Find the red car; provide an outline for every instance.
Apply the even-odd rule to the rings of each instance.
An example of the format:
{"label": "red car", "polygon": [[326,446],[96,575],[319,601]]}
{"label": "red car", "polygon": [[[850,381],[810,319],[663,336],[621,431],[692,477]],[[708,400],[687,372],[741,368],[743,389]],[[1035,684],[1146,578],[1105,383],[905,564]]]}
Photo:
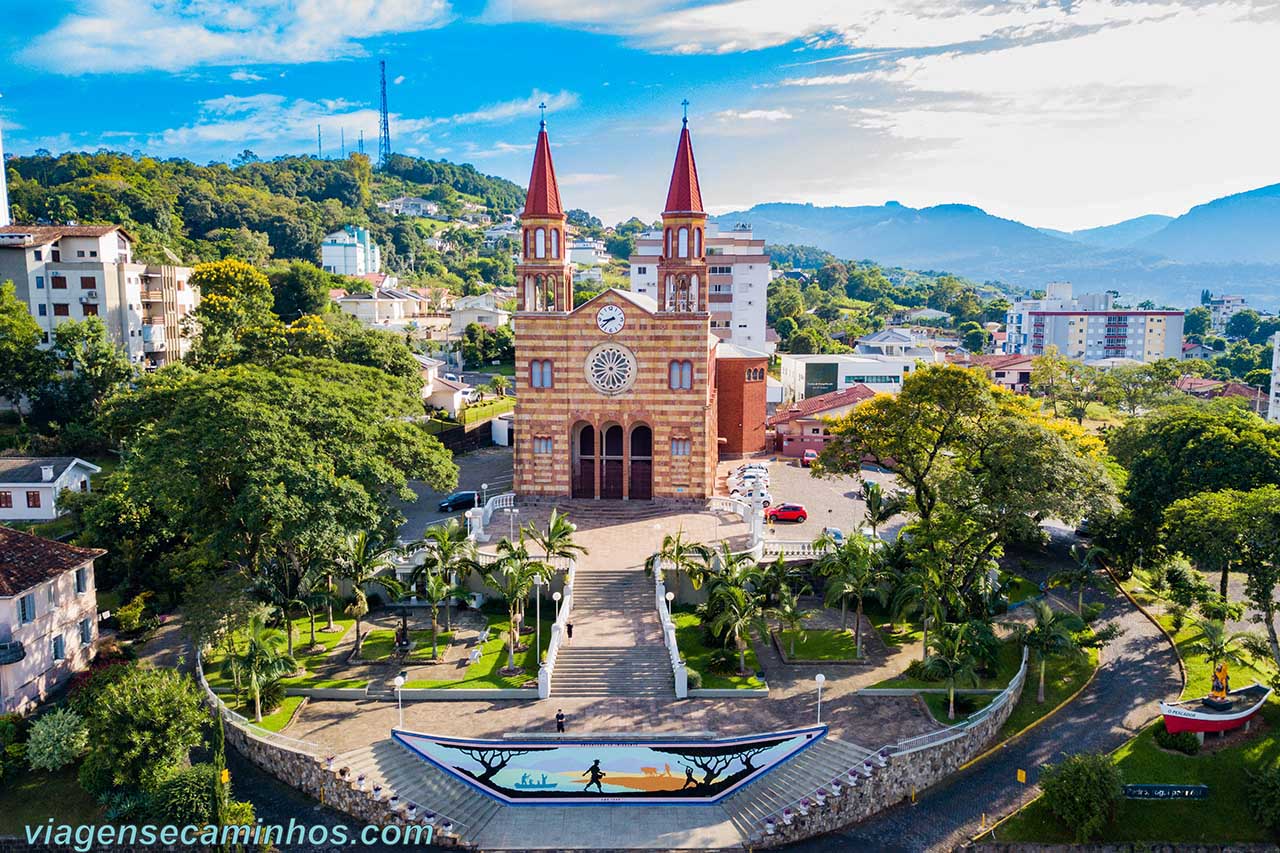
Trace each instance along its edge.
{"label": "red car", "polygon": [[775,521],[789,521],[803,524],[807,519],[807,513],[803,504],[785,503],[769,507],[765,513],[766,520]]}
{"label": "red car", "polygon": [[815,450],[809,449],[804,451],[801,460],[802,467],[810,467],[811,463],[818,458],[818,454]]}

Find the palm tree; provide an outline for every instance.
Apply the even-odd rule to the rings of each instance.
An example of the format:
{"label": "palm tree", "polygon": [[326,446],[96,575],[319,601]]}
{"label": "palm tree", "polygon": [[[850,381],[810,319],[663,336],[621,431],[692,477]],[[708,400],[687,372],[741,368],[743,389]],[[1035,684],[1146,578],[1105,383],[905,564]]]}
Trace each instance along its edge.
{"label": "palm tree", "polygon": [[880,581],[876,559],[868,542],[861,536],[852,537],[837,545],[824,534],[816,543],[815,547],[824,546],[825,552],[815,564],[815,570],[826,578],[825,604],[832,607],[838,602],[841,608],[842,630],[847,630],[847,604],[851,598],[856,602],[855,644],[857,657],[862,658],[862,622],[865,597],[873,593]]}
{"label": "palm tree", "polygon": [[505,397],[507,391],[510,387],[510,380],[507,376],[499,374],[492,377],[490,384],[498,395]]}
{"label": "palm tree", "polygon": [[871,528],[873,539],[879,539],[878,532],[881,526],[903,511],[906,507],[906,500],[897,492],[886,492],[879,482],[867,481],[864,487],[864,500],[865,504],[864,523]]}
{"label": "palm tree", "polygon": [[1067,611],[1055,611],[1043,600],[1032,601],[1033,624],[1017,623],[1010,624],[1015,636],[1031,653],[1039,668],[1039,681],[1036,702],[1042,704],[1045,700],[1045,677],[1046,663],[1049,658],[1079,651],[1081,645],[1074,634],[1084,626],[1078,616]]}
{"label": "palm tree", "polygon": [[487,569],[486,580],[507,602],[509,620],[508,671],[515,671],[515,655],[524,603],[533,587],[535,578],[542,576],[551,568],[544,563],[532,560],[522,539],[516,543],[504,538],[497,546],[498,558]]}
{"label": "palm tree", "polygon": [[954,585],[943,570],[923,562],[915,562],[901,577],[892,601],[892,609],[896,616],[904,617],[914,613],[921,615],[923,626],[923,647],[926,653],[929,646],[929,630],[931,624],[945,624],[949,602],[955,598]]}
{"label": "palm tree", "polygon": [[526,528],[526,535],[543,550],[544,561],[549,563],[552,558],[572,559],[589,553],[585,547],[574,541],[576,525],[569,521],[568,516],[553,508],[546,527],[540,530],[531,523]]}
{"label": "palm tree", "polygon": [[383,574],[396,566],[394,560],[402,551],[397,545],[377,535],[371,536],[368,531],[361,531],[348,538],[338,563],[338,575],[352,584],[354,600],[346,609],[347,614],[354,617],[356,630],[355,655],[359,654],[364,638],[361,619],[369,610],[365,586],[380,587],[392,600],[401,597],[405,587],[391,574]]}
{"label": "palm tree", "polygon": [[718,588],[725,586],[745,589],[749,587],[758,588],[762,582],[762,573],[758,564],[749,552],[733,552],[727,542],[722,542],[719,552],[708,549],[710,557],[700,570],[705,575],[709,598],[714,597]]}
{"label": "palm tree", "polygon": [[299,599],[308,616],[311,648],[318,646],[316,635],[316,613],[322,608],[328,608],[331,615],[332,610],[331,573],[323,563],[315,562],[308,570],[301,585]]}
{"label": "palm tree", "polygon": [[[451,518],[444,524],[431,526],[425,531],[423,540],[412,547],[424,549],[424,559],[422,564],[415,567],[411,579],[411,584],[416,587],[421,580],[432,575],[438,575],[447,581],[448,588],[441,600],[457,597],[465,599],[469,592],[465,586],[465,582],[472,572],[481,570],[475,558],[475,549],[464,524],[456,518]],[[446,605],[446,628],[451,632],[451,609]]]}
{"label": "palm tree", "polygon": [[1187,647],[1189,652],[1204,656],[1209,661],[1211,670],[1215,670],[1220,662],[1225,662],[1235,666],[1247,666],[1249,661],[1245,653],[1252,653],[1260,642],[1265,643],[1260,636],[1249,632],[1228,632],[1222,620],[1197,618],[1194,623],[1197,632],[1190,640]]}
{"label": "palm tree", "polygon": [[451,594],[453,587],[443,575],[436,573],[426,575],[423,584],[423,593],[430,603],[431,611],[432,651],[432,661],[438,658],[438,613],[441,601],[446,600]]}
{"label": "palm tree", "polygon": [[1077,544],[1071,547],[1071,554],[1075,561],[1074,565],[1053,574],[1052,582],[1075,588],[1077,592],[1077,614],[1083,615],[1083,597],[1085,588],[1093,583],[1096,577],[1096,562],[1106,551],[1100,547],[1092,547],[1085,549]]}
{"label": "palm tree", "polygon": [[784,585],[779,593],[777,604],[769,611],[770,615],[778,621],[780,628],[784,626],[790,632],[789,657],[795,658],[795,641],[798,634],[802,642],[807,638],[802,629],[804,621],[812,616],[812,612],[805,610],[799,605],[799,596]]}
{"label": "palm tree", "polygon": [[804,579],[804,574],[797,564],[787,562],[784,556],[780,554],[774,561],[760,568],[760,587],[766,596],[766,602],[781,602],[785,595],[802,595],[812,591],[811,587]]}
{"label": "palm tree", "polygon": [[745,659],[749,639],[753,631],[766,636],[768,629],[765,610],[762,605],[763,597],[750,592],[741,586],[724,583],[719,586],[713,594],[717,605],[716,614],[711,624],[712,630],[719,634],[723,633],[731,637],[739,656],[739,674],[748,674]]}
{"label": "palm tree", "polygon": [[664,535],[659,551],[647,558],[644,565],[647,576],[652,576],[656,564],[660,562],[664,570],[678,573],[684,572],[695,590],[700,589],[706,575],[706,571],[714,556],[714,550],[705,544],[686,541],[682,528],[674,534]]}
{"label": "palm tree", "polygon": [[238,680],[247,681],[254,703],[255,722],[262,723],[261,691],[280,679],[296,671],[298,666],[291,656],[280,651],[277,637],[270,633],[261,618],[255,616],[250,622],[246,631],[246,646],[244,652],[228,657],[223,666],[224,673]]}
{"label": "palm tree", "polygon": [[949,701],[948,719],[955,720],[955,684],[962,679],[969,681],[976,687],[978,683],[976,668],[978,662],[969,634],[972,627],[970,623],[941,625],[930,646],[930,652],[924,661],[924,671],[929,678],[946,681]]}

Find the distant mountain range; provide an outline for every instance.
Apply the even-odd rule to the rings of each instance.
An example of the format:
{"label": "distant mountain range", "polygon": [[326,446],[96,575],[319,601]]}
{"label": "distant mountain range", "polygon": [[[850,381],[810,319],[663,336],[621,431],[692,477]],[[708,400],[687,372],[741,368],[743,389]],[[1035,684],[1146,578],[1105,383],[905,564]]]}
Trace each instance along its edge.
{"label": "distant mountain range", "polygon": [[1051,281],[1071,281],[1079,292],[1108,289],[1119,291],[1124,299],[1178,306],[1198,304],[1201,289],[1244,295],[1253,306],[1280,310],[1280,183],[1201,204],[1177,218],[1153,214],[1106,226],[1069,232],[1041,229],[990,215],[975,206],[952,204],[916,209],[891,201],[882,206],[818,207],[809,204],[769,203],[714,218],[724,226],[748,221],[767,242],[815,245],[845,259],[873,260],[882,264],[929,270],[943,270],[980,280],[998,280],[1016,292],[1039,288]]}

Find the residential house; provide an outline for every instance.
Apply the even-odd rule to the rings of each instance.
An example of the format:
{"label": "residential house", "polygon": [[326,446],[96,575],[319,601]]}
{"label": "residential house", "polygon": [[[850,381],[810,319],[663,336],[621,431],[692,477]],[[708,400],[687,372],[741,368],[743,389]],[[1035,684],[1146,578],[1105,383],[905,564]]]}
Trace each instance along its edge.
{"label": "residential house", "polygon": [[1265,418],[1272,419],[1270,415],[1273,408],[1270,404],[1270,398],[1267,392],[1262,389],[1234,381],[1227,381],[1189,375],[1180,376],[1174,384],[1177,389],[1192,396],[1202,399],[1231,398],[1243,400],[1252,411]]}
{"label": "residential house", "polygon": [[858,339],[855,343],[854,352],[864,355],[910,357],[923,358],[930,361],[940,360],[940,353],[958,348],[960,342],[951,338],[938,338],[916,328],[889,327]]}
{"label": "residential house", "polygon": [[1014,393],[1025,394],[1030,392],[1033,357],[1028,355],[1013,354],[979,355],[967,353],[953,357],[952,362],[963,366],[983,369],[993,383]]}
{"label": "residential house", "polygon": [[950,322],[952,318],[948,312],[929,308],[919,308],[905,313],[904,318],[907,322],[914,323],[923,323],[932,324],[942,322]]}
{"label": "residential house", "polygon": [[867,385],[875,390],[895,393],[901,390],[903,379],[921,363],[941,363],[944,359],[941,352],[927,356],[889,356],[869,354],[785,354],[781,355],[780,374],[785,402],[796,401],[847,388],[856,384]]}
{"label": "residential house", "polygon": [[1211,359],[1214,355],[1214,350],[1210,347],[1206,346],[1202,343],[1192,342],[1189,341],[1182,344],[1181,353],[1182,360],[1190,360],[1201,359],[1206,360]]}
{"label": "residential house", "polygon": [[174,255],[172,264],[134,263],[132,253],[134,238],[119,226],[8,225],[0,228],[0,281],[13,280],[18,298],[27,304],[42,333],[43,341],[47,346],[58,323],[95,316],[102,320],[112,341],[125,348],[131,362],[153,369],[181,358],[191,347],[182,322],[199,304],[199,294],[188,283],[192,268],[179,266]]}
{"label": "residential house", "polygon": [[508,325],[511,319],[511,312],[498,308],[495,294],[491,292],[472,296],[462,297],[455,301],[450,313],[450,334],[456,336],[461,334],[470,323],[477,323],[491,330]]}
{"label": "residential house", "polygon": [[440,209],[438,203],[421,197],[414,197],[402,196],[385,202],[379,202],[377,206],[381,209],[396,216],[436,217]]}
{"label": "residential house", "polygon": [[321,248],[322,269],[340,275],[359,276],[381,270],[380,248],[372,239],[367,229],[349,224],[342,229],[327,235],[322,239]]}
{"label": "residential house", "polygon": [[34,457],[0,456],[0,521],[47,521],[57,518],[61,513],[58,507],[58,497],[64,489],[87,492],[91,490],[90,477],[101,471],[101,467],[75,457]]}
{"label": "residential house", "polygon": [[775,449],[785,457],[801,457],[806,450],[821,451],[827,442],[831,440],[830,421],[844,415],[861,403],[876,396],[877,392],[864,384],[854,384],[844,389],[804,399],[790,405],[778,408],[768,420],[766,425],[775,432]]}
{"label": "residential house", "polygon": [[73,546],[0,526],[0,713],[26,713],[75,672],[87,668],[93,656],[97,632],[97,604],[93,562],[106,551]]}
{"label": "residential house", "polygon": [[580,238],[567,242],[568,257],[571,262],[582,267],[590,267],[608,263],[612,260],[603,241],[598,239]]}
{"label": "residential house", "polygon": [[504,239],[519,243],[520,233],[520,225],[504,221],[485,230],[483,244],[485,248],[493,248]]}

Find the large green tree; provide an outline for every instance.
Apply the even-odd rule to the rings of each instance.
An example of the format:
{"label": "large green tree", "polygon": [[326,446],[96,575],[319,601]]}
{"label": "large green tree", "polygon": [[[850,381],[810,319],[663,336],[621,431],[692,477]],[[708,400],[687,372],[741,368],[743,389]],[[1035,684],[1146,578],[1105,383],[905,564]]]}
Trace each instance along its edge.
{"label": "large green tree", "polygon": [[284,323],[292,322],[306,315],[320,315],[328,312],[331,304],[329,289],[342,287],[342,279],[305,261],[293,261],[287,267],[271,269],[267,274],[273,298],[272,310]]}
{"label": "large green tree", "polygon": [[192,362],[202,366],[219,366],[229,364],[238,359],[248,339],[280,325],[272,311],[274,298],[269,281],[261,271],[241,261],[230,259],[196,266],[189,280],[190,285],[198,289],[201,297],[200,304],[190,316],[190,328],[196,338],[190,357]]}
{"label": "large green tree", "polygon": [[42,332],[25,303],[17,298],[15,288],[11,280],[0,284],[0,397],[14,403],[20,418],[24,417],[26,400],[52,379],[54,367],[49,354],[40,348]]}

